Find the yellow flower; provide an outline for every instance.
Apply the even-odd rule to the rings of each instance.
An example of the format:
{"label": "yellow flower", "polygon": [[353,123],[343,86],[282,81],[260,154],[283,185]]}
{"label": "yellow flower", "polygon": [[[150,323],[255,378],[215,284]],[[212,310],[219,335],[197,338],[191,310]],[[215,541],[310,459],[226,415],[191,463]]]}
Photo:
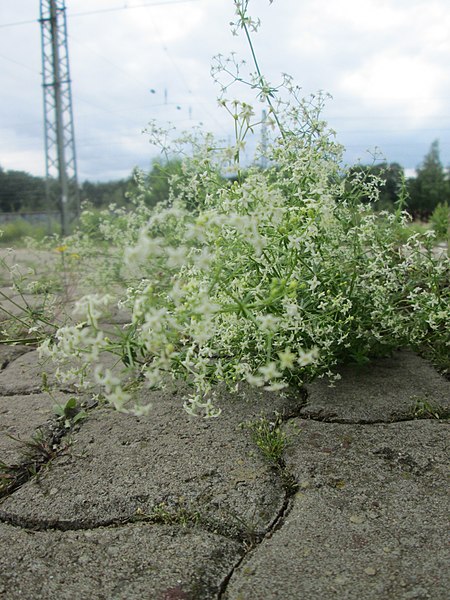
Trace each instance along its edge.
{"label": "yellow flower", "polygon": [[56,253],[57,252],[62,253],[66,251],[68,247],[67,245],[62,245],[55,248]]}

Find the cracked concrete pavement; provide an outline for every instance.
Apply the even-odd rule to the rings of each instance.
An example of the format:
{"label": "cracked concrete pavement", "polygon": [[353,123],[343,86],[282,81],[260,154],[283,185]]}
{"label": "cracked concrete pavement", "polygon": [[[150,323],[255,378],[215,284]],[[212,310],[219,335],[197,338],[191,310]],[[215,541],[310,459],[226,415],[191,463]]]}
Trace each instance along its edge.
{"label": "cracked concrete pavement", "polygon": [[[65,403],[75,392],[56,387],[52,397],[44,390],[42,372],[47,372],[47,383],[57,387],[50,364],[40,362],[36,351],[26,346],[0,346],[0,466],[0,543],[0,600],[49,600],[89,598],[95,600],[269,600],[273,599],[442,600],[448,597],[449,575],[447,474],[449,434],[447,419],[415,418],[414,411],[434,404],[450,411],[450,384],[425,361],[407,350],[363,367],[347,366],[341,370],[342,379],[333,386],[321,379],[301,390],[290,390],[284,395],[242,388],[234,394],[220,392],[221,418],[207,421],[190,417],[182,411],[183,386],[174,386],[164,392],[142,392],[154,405],[148,417],[131,417],[91,403],[86,418],[67,430],[52,412],[53,403]],[[240,424],[264,417],[272,422],[278,413],[289,442],[280,460],[271,463],[261,455],[248,430]]]}
{"label": "cracked concrete pavement", "polygon": [[[448,510],[446,474],[449,431],[446,419],[414,419],[413,409],[420,401],[450,409],[450,385],[426,361],[407,351],[362,367],[346,367],[335,388],[322,381],[309,385],[305,394],[292,389],[285,396],[243,388],[235,394],[221,393],[222,417],[207,421],[191,418],[181,408],[182,389],[175,386],[163,393],[145,392],[154,405],[150,416],[135,418],[101,407],[90,408],[87,418],[55,437],[59,425],[52,413],[52,403],[66,401],[71,395],[60,389],[53,400],[42,389],[41,366],[35,350],[0,347],[0,460],[12,466],[27,463],[18,440],[29,441],[39,425],[54,450],[34,473],[31,468],[17,486],[3,492],[0,502],[0,599],[142,599],[270,599],[274,598],[423,599],[446,599],[449,581],[446,529]],[[262,458],[243,422],[262,418],[273,419],[275,413],[281,413],[289,444],[277,466]]]}

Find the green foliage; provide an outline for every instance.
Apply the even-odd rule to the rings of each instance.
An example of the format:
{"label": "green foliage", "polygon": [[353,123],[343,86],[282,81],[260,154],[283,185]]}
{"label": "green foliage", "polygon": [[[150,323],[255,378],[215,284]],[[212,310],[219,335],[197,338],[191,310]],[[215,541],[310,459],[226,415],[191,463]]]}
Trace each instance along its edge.
{"label": "green foliage", "polygon": [[72,397],[64,404],[55,404],[53,407],[53,412],[57,415],[64,425],[65,428],[68,429],[72,428],[76,423],[86,418],[88,414],[80,407],[76,398]]}
{"label": "green foliage", "polygon": [[413,418],[420,419],[437,419],[437,420],[450,418],[450,409],[424,399],[417,399],[412,410]]}
{"label": "green foliage", "polygon": [[283,422],[280,413],[275,413],[273,419],[269,421],[266,417],[261,417],[257,420],[244,423],[242,426],[250,431],[254,442],[264,457],[273,464],[277,465],[283,454],[288,444],[288,439],[287,435],[283,429]]}
{"label": "green foliage", "polygon": [[41,470],[44,467],[60,453],[63,449],[56,445],[44,435],[42,429],[37,429],[30,440],[22,440],[11,437],[20,444],[21,452],[21,458],[19,462],[14,464],[8,464],[0,460],[0,498],[1,498],[11,493],[32,477],[36,476]]}
{"label": "green foliage", "polygon": [[437,237],[441,239],[447,238],[450,226],[450,205],[446,202],[444,203],[439,203],[434,210],[430,218],[430,223],[432,228],[435,232]]}
{"label": "green foliage", "polygon": [[393,211],[401,196],[404,177],[404,169],[397,163],[391,163],[381,162],[381,163],[370,165],[360,165],[352,167],[349,171],[351,173],[359,173],[368,181],[372,179],[377,182],[375,196],[370,197],[367,193],[361,196],[360,201],[367,203],[371,202],[376,210],[386,210]]}
{"label": "green foliage", "polygon": [[0,212],[15,212],[21,210],[28,211],[45,210],[50,210],[54,207],[47,207],[46,203],[45,182],[43,178],[33,176],[25,172],[12,170],[6,171],[0,167]]}
{"label": "green foliage", "polygon": [[422,163],[418,168],[416,178],[409,180],[409,195],[408,208],[415,218],[427,219],[435,209],[439,203],[444,203],[450,199],[450,191],[449,186],[442,163],[440,159],[439,143],[436,139],[432,144]]}
{"label": "green foliage", "polygon": [[[249,32],[259,26],[247,13],[247,2],[235,1],[235,29],[249,40],[255,71],[247,75],[235,58],[218,57],[212,72],[221,89],[220,102],[235,124],[235,142],[226,148],[209,133],[194,132],[171,141],[182,157],[181,170],[170,177],[168,198],[151,208],[145,204],[147,178],[137,176],[132,211],[115,207],[102,212],[94,227],[89,225],[92,214],[84,212],[81,229],[67,240],[68,252],[79,254],[81,267],[93,265],[97,292],[81,299],[74,309],[80,323],[60,328],[40,349],[62,366],[60,373],[81,385],[100,384],[108,401],[119,410],[141,415],[150,407],[135,405],[133,380],[151,387],[164,387],[169,376],[184,378],[191,389],[184,406],[189,413],[208,417],[220,414],[213,402],[219,382],[234,388],[240,381],[272,391],[299,385],[322,374],[333,376],[339,363],[367,361],[399,347],[436,348],[448,353],[450,318],[450,260],[435,254],[433,234],[404,236],[409,216],[402,211],[403,188],[394,211],[373,212],[379,200],[379,176],[362,170],[342,171],[342,148],[321,117],[325,99],[322,94],[304,99],[287,74],[279,86],[272,86],[261,74]],[[268,108],[268,122],[275,130],[265,149],[266,170],[256,164],[244,169],[240,161],[247,135],[260,124],[250,104],[227,98],[235,83],[251,88]],[[119,340],[101,327],[101,318],[111,303],[131,313]],[[123,366],[123,373],[105,368],[99,358],[102,353],[112,353]],[[280,445],[280,430],[263,430],[272,456]],[[151,134],[166,153],[169,133],[154,126]],[[114,295],[105,294],[107,282],[120,280],[126,291],[110,290]]]}
{"label": "green foliage", "polygon": [[[82,202],[94,209],[104,209],[112,205],[119,207],[131,207],[130,196],[135,198],[140,194],[144,203],[148,206],[153,206],[159,202],[168,200],[171,179],[181,174],[181,161],[176,158],[164,161],[155,160],[150,172],[145,174],[136,168],[129,178],[115,181],[99,182],[84,181],[80,187],[79,194]],[[0,212],[16,212],[57,210],[58,204],[58,183],[50,180],[50,205],[46,197],[46,184],[44,178],[32,176],[25,172],[17,171],[5,171],[0,166]]]}
{"label": "green foliage", "polygon": [[111,204],[122,206],[127,204],[127,194],[130,184],[130,180],[121,179],[123,180],[104,182],[91,182],[87,181],[83,182],[80,191],[80,196],[83,203],[87,203],[95,209],[105,208]]}
{"label": "green foliage", "polygon": [[5,279],[3,286],[10,285],[10,291],[0,288],[0,344],[36,344],[48,337],[49,332],[59,329],[55,322],[56,311],[61,317],[61,311],[57,311],[55,295],[62,290],[61,280],[55,268],[55,257],[47,254],[34,259],[31,251],[27,252],[27,259],[21,265],[17,265],[15,253],[12,249],[7,248],[0,257],[0,271]]}
{"label": "green foliage", "polygon": [[136,511],[134,520],[140,521],[144,521],[157,524],[172,525],[177,525],[182,527],[195,526],[200,522],[201,517],[199,511],[193,511],[188,508],[183,500],[181,500],[171,505],[165,502],[162,502],[154,506],[148,514],[139,509]]}
{"label": "green foliage", "polygon": [[400,226],[397,233],[397,239],[399,244],[403,244],[407,243],[409,239],[414,239],[421,240],[426,243],[427,237],[430,233],[430,228],[429,224],[416,221],[406,220],[401,228]]}
{"label": "green foliage", "polygon": [[42,240],[51,233],[60,230],[60,225],[54,222],[46,225],[42,224],[32,224],[21,218],[19,218],[4,224],[0,224],[0,245],[19,245],[25,243],[28,238],[38,241]]}
{"label": "green foliage", "polygon": [[158,160],[154,161],[150,172],[146,174],[141,171],[135,170],[128,189],[129,196],[142,202],[148,207],[152,207],[159,203],[168,201],[171,193],[176,195],[177,181],[182,175],[182,162],[178,159],[169,159],[164,161]]}
{"label": "green foliage", "polygon": [[81,236],[88,236],[91,241],[95,240],[101,242],[110,242],[110,238],[109,231],[114,228],[114,232],[126,227],[127,209],[112,204],[103,209],[92,208],[88,205],[85,205],[80,217],[80,222],[73,236],[66,237],[64,243],[75,250],[74,241]]}
{"label": "green foliage", "polygon": [[177,159],[164,160],[155,160],[150,171],[146,173],[139,169],[135,168],[130,178],[116,181],[102,182],[93,182],[85,181],[81,187],[81,196],[84,204],[91,207],[94,213],[112,207],[125,207],[132,210],[133,204],[137,201],[141,202],[148,207],[153,207],[158,203],[168,200],[170,192],[175,186],[175,180],[182,175],[181,161]]}

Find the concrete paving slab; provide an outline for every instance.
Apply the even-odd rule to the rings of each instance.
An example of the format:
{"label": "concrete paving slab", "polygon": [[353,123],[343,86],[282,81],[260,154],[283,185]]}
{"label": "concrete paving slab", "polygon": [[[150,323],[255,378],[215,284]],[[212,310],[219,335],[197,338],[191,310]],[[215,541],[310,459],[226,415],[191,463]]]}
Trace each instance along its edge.
{"label": "concrete paving slab", "polygon": [[[37,350],[32,350],[26,354],[18,356],[16,359],[8,363],[4,369],[0,372],[0,395],[15,395],[35,393],[41,393],[48,386],[49,389],[55,390],[68,391],[73,393],[77,393],[76,380],[62,383],[56,379],[57,366],[51,359],[46,357],[42,358]],[[99,362],[113,371],[121,371],[122,367],[116,356],[106,353],[101,355]],[[99,387],[93,386],[89,390],[90,393],[97,393],[101,391]],[[45,386],[43,378],[44,373],[46,380]]]}
{"label": "concrete paving slab", "polygon": [[[0,279],[0,307],[5,299],[5,295],[7,298],[14,297],[17,293],[11,285],[4,285],[2,284],[2,280]],[[0,276],[1,278],[1,267],[0,269]]]}
{"label": "concrete paving slab", "polygon": [[32,532],[0,523],[0,599],[15,600],[73,600],[83,598],[93,600],[207,600],[217,597],[218,588],[239,558],[241,549],[238,544],[225,538],[193,528],[176,528],[171,526],[138,524],[112,528],[102,528],[86,531],[52,531]]}
{"label": "concrete paving slab", "polygon": [[11,279],[10,274],[6,268],[4,266],[1,261],[1,255],[0,258],[0,289],[2,288],[6,288],[10,283]]}
{"label": "concrete paving slab", "polygon": [[29,346],[23,345],[8,345],[0,343],[0,371],[6,367],[10,363],[20,356],[32,350],[33,348]]}
{"label": "concrete paving slab", "polygon": [[[1,299],[0,322],[7,322],[14,323],[14,318],[21,319],[25,319],[32,309],[38,316],[41,315],[49,324],[39,321],[40,329],[46,331],[50,334],[54,333],[54,326],[59,327],[76,320],[71,319],[71,312],[74,306],[73,295],[73,290],[64,290],[62,286],[56,285],[47,289],[38,282],[39,288],[33,293],[27,293],[21,294],[16,291],[5,292],[8,298],[2,297]],[[17,327],[21,326],[17,320]]]}
{"label": "concrete paving slab", "polygon": [[428,401],[450,409],[450,382],[441,377],[429,363],[412,352],[403,351],[395,353],[392,357],[379,359],[363,366],[349,365],[339,369],[340,379],[331,387],[328,379],[320,379],[306,386],[308,397],[307,403],[300,413],[304,417],[330,422],[353,423],[388,422],[410,418],[413,407],[417,401]]}
{"label": "concrete paving slab", "polygon": [[264,410],[271,416],[273,410],[289,406],[291,411],[298,398],[282,400],[279,395],[253,393],[249,402],[229,396],[222,398],[223,413],[220,418],[207,420],[189,417],[181,408],[181,399],[171,393],[154,392],[147,397],[155,403],[150,415],[139,419],[108,410],[93,411],[75,436],[72,450],[55,459],[40,480],[31,480],[0,504],[0,520],[35,527],[57,527],[63,529],[99,526],[131,518],[138,510],[150,515],[158,504],[175,513],[180,508],[197,513],[215,529],[235,535],[250,535],[263,532],[277,516],[283,505],[285,494],[280,477],[259,454],[248,432],[239,427],[239,423],[255,416]]}
{"label": "concrete paving slab", "polygon": [[450,432],[447,424],[436,421],[420,421],[370,425],[331,424],[295,419],[289,423],[289,431],[297,434],[286,456],[286,465],[299,482],[299,490],[294,498],[291,512],[287,515],[281,528],[254,550],[233,575],[225,596],[227,600],[265,600],[290,598],[368,600],[390,599],[403,600],[416,599],[445,600],[450,585],[448,537],[448,489],[446,481]]}
{"label": "concrete paving slab", "polygon": [[30,268],[42,272],[52,271],[56,262],[61,260],[60,254],[56,252],[52,252],[44,250],[40,250],[32,248],[8,248],[2,247],[0,250],[0,264],[2,268],[7,270],[14,265],[19,265],[25,271]]}
{"label": "concrete paving slab", "polygon": [[71,395],[56,392],[51,398],[47,393],[9,396],[0,396],[0,461],[10,465],[19,462],[21,458],[21,446],[19,442],[9,436],[25,441],[30,440],[38,427],[43,425],[50,418],[55,416],[52,409],[54,404],[65,404]]}
{"label": "concrete paving slab", "polygon": [[19,327],[20,325],[17,319],[24,318],[32,311],[38,314],[48,313],[49,308],[51,308],[49,298],[42,295],[26,294],[21,295],[11,293],[6,300],[3,296],[0,300],[1,301],[0,316],[0,323],[8,322],[15,323]]}
{"label": "concrete paving slab", "polygon": [[42,374],[46,373],[48,377],[48,385],[52,386],[57,384],[54,376],[56,369],[55,365],[48,359],[44,360],[41,359],[37,350],[33,350],[20,356],[6,366],[0,373],[0,395],[17,395],[35,393],[39,393],[43,391],[43,381]]}

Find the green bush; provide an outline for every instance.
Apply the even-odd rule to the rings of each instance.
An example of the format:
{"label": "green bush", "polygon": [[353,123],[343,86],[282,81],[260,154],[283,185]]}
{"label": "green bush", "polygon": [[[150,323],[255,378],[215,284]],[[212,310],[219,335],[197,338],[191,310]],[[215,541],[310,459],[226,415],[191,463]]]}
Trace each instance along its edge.
{"label": "green bush", "polygon": [[439,203],[436,207],[430,218],[430,222],[431,226],[439,239],[443,239],[447,238],[449,228],[450,224],[450,208],[448,203]]}
{"label": "green bush", "polygon": [[30,238],[34,240],[42,240],[46,236],[58,230],[59,229],[59,225],[53,222],[49,225],[47,224],[32,224],[20,218],[4,224],[0,224],[0,244],[4,245],[19,244],[23,243],[26,238]]}
{"label": "green bush", "polygon": [[[432,234],[403,236],[409,219],[398,204],[396,212],[376,213],[362,198],[378,201],[378,178],[342,170],[342,149],[321,117],[325,97],[320,95],[303,100],[288,75],[276,89],[261,76],[258,64],[246,82],[240,65],[233,56],[228,61],[219,56],[212,74],[223,86],[220,101],[235,122],[235,144],[225,148],[209,134],[185,135],[174,144],[187,146],[175,188],[170,188],[168,200],[150,210],[137,203],[135,212],[117,214],[117,220],[106,219],[98,226],[118,251],[115,256],[127,290],[118,297],[101,293],[84,297],[77,304],[78,325],[61,328],[40,350],[68,368],[59,371],[65,379],[73,378],[79,383],[101,385],[109,402],[119,410],[142,414],[149,407],[134,405],[137,385],[164,386],[169,376],[185,378],[191,389],[184,406],[189,413],[216,416],[219,412],[214,404],[215,384],[224,383],[233,388],[241,382],[274,391],[325,375],[334,376],[338,364],[353,361],[362,363],[400,347],[438,347],[448,353],[450,321],[449,258],[434,256]],[[268,106],[269,121],[278,133],[264,148],[265,170],[256,165],[243,170],[240,161],[247,133],[259,124],[249,103],[227,100],[226,95],[233,81],[250,85]],[[99,319],[111,303],[130,310],[131,317],[120,338],[114,340]],[[247,1],[235,1],[237,30],[248,32],[259,25],[247,13]],[[123,366],[123,373],[105,368],[98,359],[101,353],[113,353]],[[80,237],[86,248],[98,246],[89,236]],[[160,135],[166,150],[168,135]],[[233,173],[233,179],[224,179],[225,173]]]}

